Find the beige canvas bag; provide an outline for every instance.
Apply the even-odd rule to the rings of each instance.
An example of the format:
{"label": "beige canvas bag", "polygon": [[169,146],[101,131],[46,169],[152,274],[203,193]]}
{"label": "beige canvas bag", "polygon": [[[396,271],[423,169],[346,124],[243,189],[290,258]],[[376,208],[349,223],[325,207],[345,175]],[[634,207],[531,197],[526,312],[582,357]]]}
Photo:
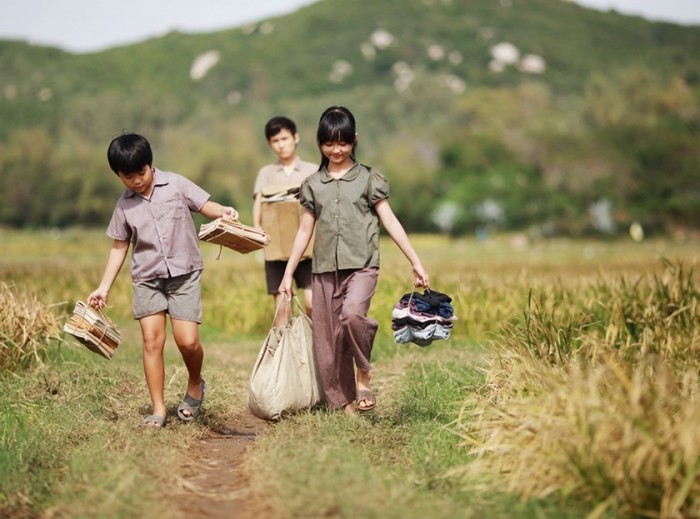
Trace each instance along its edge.
{"label": "beige canvas bag", "polygon": [[305,409],[310,409],[322,403],[322,392],[317,373],[316,359],[313,347],[311,320],[304,312],[296,296],[290,301],[286,301],[284,297],[276,309],[275,316],[283,305],[289,305],[289,320],[282,326],[272,327],[260,350],[249,381],[248,400],[249,408],[255,416],[268,420],[278,420],[286,414]]}

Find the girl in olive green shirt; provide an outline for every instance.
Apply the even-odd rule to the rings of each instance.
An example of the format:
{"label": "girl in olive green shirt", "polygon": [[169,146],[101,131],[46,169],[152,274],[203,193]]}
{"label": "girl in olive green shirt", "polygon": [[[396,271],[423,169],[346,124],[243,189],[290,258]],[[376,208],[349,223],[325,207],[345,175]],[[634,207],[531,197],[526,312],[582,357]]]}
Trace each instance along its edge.
{"label": "girl in olive green shirt", "polygon": [[317,140],[322,156],[320,169],[302,182],[300,200],[306,211],[302,217],[279,290],[290,298],[292,293],[292,274],[316,228],[313,253],[312,280],[314,346],[327,407],[344,409],[347,414],[355,415],[355,409],[366,411],[375,407],[376,398],[370,387],[371,352],[378,325],[376,321],[367,317],[371,299],[375,290],[379,266],[379,221],[411,263],[415,285],[428,288],[428,276],[411,244],[407,235],[388,203],[389,188],[385,176],[355,161],[357,138],[355,118],[347,108],[336,106],[327,109],[321,116],[317,133]]}

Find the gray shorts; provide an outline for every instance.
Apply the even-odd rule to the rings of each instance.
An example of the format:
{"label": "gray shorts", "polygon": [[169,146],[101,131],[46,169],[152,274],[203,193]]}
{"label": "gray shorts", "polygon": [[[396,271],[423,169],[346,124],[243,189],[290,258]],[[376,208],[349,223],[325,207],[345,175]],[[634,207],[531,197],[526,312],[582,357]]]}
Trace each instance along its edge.
{"label": "gray shorts", "polygon": [[170,278],[159,278],[132,284],[133,299],[132,308],[134,319],[139,319],[165,311],[174,319],[199,323],[202,323],[201,289],[201,269],[188,274]]}

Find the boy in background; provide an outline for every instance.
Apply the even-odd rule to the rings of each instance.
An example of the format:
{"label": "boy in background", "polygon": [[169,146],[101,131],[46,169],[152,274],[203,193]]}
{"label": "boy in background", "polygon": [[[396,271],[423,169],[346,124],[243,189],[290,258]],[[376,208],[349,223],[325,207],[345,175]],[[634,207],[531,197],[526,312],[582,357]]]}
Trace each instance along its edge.
{"label": "boy in background", "polygon": [[[265,125],[265,134],[269,147],[277,156],[277,161],[260,169],[257,176],[254,188],[253,223],[255,227],[264,230],[270,238],[270,242],[265,248],[265,271],[267,292],[274,297],[276,309],[284,295],[277,292],[287,264],[293,240],[298,229],[302,209],[298,199],[299,187],[304,179],[319,169],[317,165],[300,159],[297,155],[296,150],[300,139],[295,123],[287,117],[280,116],[271,118]],[[311,315],[312,302],[311,289],[311,256],[312,244],[309,245],[294,273],[294,279],[298,289],[303,291],[303,300],[307,315]],[[286,307],[277,312],[274,326],[282,326],[288,318]]]}
{"label": "boy in background", "polygon": [[133,299],[133,317],[139,321],[142,334],[144,371],[153,407],[152,413],[144,421],[144,425],[162,427],[165,422],[164,378],[165,374],[163,355],[166,337],[166,314],[170,315],[173,336],[188,371],[188,386],[177,411],[180,419],[191,422],[199,413],[205,396],[206,384],[201,375],[203,351],[198,332],[202,320],[201,297],[201,275],[203,263],[199,248],[198,238],[190,212],[198,212],[210,219],[221,217],[237,219],[239,214],[233,209],[209,200],[209,194],[183,176],[154,168],[152,151],[149,142],[140,134],[123,134],[113,139],[108,148],[108,163],[126,188],[116,204],[107,232],[113,241],[100,285],[88,298],[88,304],[98,309],[106,306],[109,292],[132,245],[131,268]]}

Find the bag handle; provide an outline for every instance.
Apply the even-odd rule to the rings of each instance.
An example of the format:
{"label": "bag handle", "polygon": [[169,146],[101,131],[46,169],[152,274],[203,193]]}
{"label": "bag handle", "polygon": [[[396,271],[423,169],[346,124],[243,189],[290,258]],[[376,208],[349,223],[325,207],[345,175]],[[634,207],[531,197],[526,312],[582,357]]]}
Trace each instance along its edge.
{"label": "bag handle", "polygon": [[276,306],[272,321],[272,327],[274,327],[278,314],[283,305],[288,304],[289,306],[289,312],[287,322],[284,324],[288,324],[295,315],[294,310],[295,302],[297,309],[297,315],[305,314],[305,312],[301,305],[301,304],[295,292],[292,299],[288,300],[283,296],[279,301]]}
{"label": "bag handle", "polygon": [[298,313],[297,315],[306,315],[305,309],[302,306],[296,294],[294,294],[294,303],[296,303],[296,305]]}

